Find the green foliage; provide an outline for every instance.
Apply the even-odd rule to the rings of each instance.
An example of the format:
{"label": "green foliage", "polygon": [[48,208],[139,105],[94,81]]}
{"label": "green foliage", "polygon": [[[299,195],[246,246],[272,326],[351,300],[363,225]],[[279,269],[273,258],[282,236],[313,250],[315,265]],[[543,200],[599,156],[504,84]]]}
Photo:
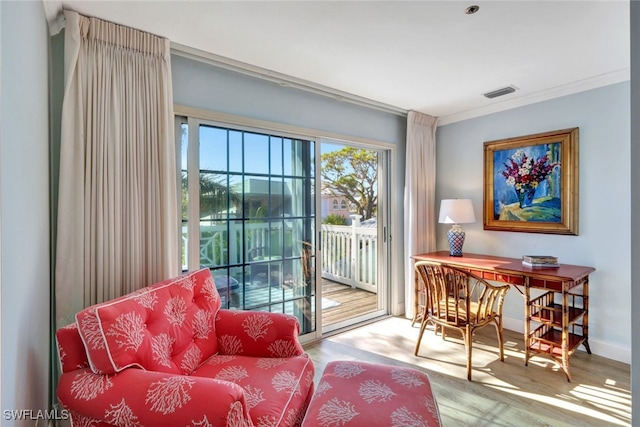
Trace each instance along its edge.
{"label": "green foliage", "polygon": [[363,220],[371,218],[377,214],[377,180],[378,160],[376,152],[352,147],[345,147],[340,150],[322,154],[321,158],[322,164],[321,173],[323,186],[334,194],[345,196],[355,208],[357,213],[361,215]]}
{"label": "green foliage", "polygon": [[324,224],[335,225],[347,225],[347,218],[342,215],[336,214],[329,214],[324,218],[323,222]]}
{"label": "green foliage", "polygon": [[[199,177],[200,193],[200,218],[209,217],[216,217],[219,213],[228,211],[232,206],[240,201],[240,196],[227,186],[226,181],[227,177],[201,173]],[[188,183],[187,174],[183,170],[181,183],[182,189],[182,212],[183,218],[187,218],[187,205]]]}

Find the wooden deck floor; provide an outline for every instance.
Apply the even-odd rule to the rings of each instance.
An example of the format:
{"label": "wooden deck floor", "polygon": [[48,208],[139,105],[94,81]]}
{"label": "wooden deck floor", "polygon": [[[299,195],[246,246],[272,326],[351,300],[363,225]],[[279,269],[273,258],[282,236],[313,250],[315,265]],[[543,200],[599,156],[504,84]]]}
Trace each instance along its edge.
{"label": "wooden deck floor", "polygon": [[339,283],[323,278],[322,283],[322,288],[323,308],[322,312],[323,326],[329,325],[372,312],[378,309],[378,298],[376,294]]}
{"label": "wooden deck floor", "polygon": [[[353,288],[351,286],[322,278],[322,316],[323,326],[331,325],[375,311],[379,308],[378,295],[361,289]],[[231,304],[236,307],[243,303],[247,309],[261,309],[275,303],[276,307],[284,301],[293,298],[292,289],[279,286],[270,286],[262,284],[249,284],[242,300],[239,295]],[[223,295],[223,304],[227,303]]]}

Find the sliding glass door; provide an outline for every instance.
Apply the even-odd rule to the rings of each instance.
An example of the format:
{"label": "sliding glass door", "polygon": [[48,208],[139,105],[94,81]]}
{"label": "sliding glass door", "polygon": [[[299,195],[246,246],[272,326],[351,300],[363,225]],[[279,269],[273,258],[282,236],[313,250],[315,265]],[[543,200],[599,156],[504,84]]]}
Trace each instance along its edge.
{"label": "sliding glass door", "polygon": [[315,272],[315,142],[293,136],[274,135],[247,129],[238,129],[199,120],[181,121],[182,239],[182,258],[184,271],[205,267],[210,268],[225,308],[286,313],[298,317],[304,334],[316,331]]}
{"label": "sliding glass door", "polygon": [[322,140],[320,162],[321,207],[319,216],[321,221],[321,268],[319,292],[321,299],[322,332],[327,333],[386,314],[388,310],[388,271],[386,267],[387,251],[387,204],[386,178],[388,151],[350,144],[346,142]]}
{"label": "sliding glass door", "polygon": [[299,319],[302,334],[312,338],[388,313],[387,225],[388,219],[386,181],[389,153],[384,150],[267,131],[190,118],[178,118],[182,207],[182,267],[183,271],[210,268],[224,308],[244,310],[258,310],[291,314]]}

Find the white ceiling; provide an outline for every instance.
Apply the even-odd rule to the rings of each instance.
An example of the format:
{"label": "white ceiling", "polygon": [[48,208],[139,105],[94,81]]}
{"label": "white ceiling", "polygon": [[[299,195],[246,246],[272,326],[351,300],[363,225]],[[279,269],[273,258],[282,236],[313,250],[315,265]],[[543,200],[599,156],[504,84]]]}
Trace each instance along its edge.
{"label": "white ceiling", "polygon": [[[65,8],[167,37],[179,49],[187,47],[210,53],[287,80],[326,88],[367,99],[399,111],[414,110],[439,117],[442,124],[622,81],[629,80],[629,1],[617,1],[397,1],[73,1],[43,0],[48,15]],[[509,85],[519,88],[515,93],[491,100],[481,94]],[[477,14],[467,15],[464,9],[473,4],[481,6]]]}

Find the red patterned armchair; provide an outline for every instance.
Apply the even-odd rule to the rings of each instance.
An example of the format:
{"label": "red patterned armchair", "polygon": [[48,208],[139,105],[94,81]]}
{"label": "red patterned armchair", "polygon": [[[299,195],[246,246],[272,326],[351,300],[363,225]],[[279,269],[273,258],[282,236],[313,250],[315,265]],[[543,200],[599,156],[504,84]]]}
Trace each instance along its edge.
{"label": "red patterned armchair", "polygon": [[297,319],[289,315],[261,312],[220,310],[220,298],[208,268],[185,275],[150,286],[112,301],[89,307],[76,315],[76,322],[58,330],[56,335],[62,371],[57,390],[58,400],[70,413],[75,426],[300,426],[313,392],[314,366],[298,341],[299,327]]}

